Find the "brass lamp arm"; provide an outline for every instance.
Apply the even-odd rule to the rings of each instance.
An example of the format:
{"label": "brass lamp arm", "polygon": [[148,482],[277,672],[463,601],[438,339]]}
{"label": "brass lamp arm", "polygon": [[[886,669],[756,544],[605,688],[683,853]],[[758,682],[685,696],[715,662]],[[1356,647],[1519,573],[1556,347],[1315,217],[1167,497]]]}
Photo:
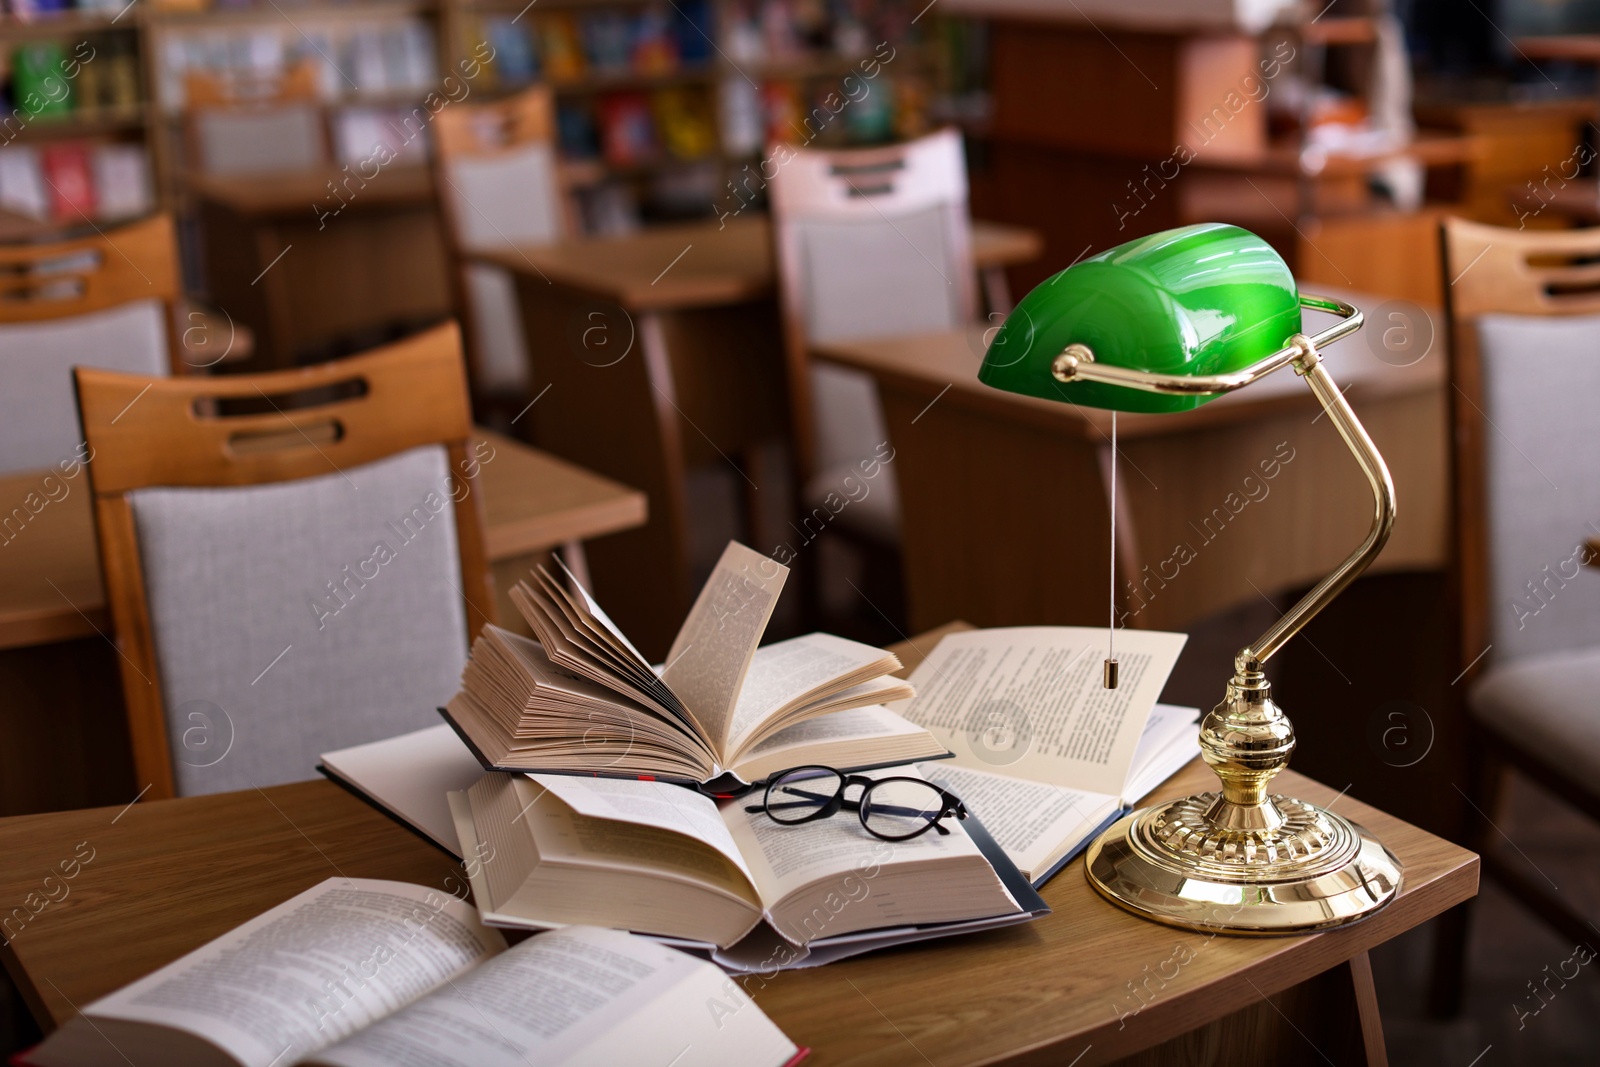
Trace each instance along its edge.
{"label": "brass lamp arm", "polygon": [[[1304,354],[1297,345],[1291,343],[1247,368],[1227,374],[1204,376],[1166,375],[1098,363],[1087,345],[1071,344],[1057,357],[1052,367],[1053,377],[1062,382],[1097,382],[1165,394],[1188,395],[1219,395],[1237,390],[1295,362]],[[1359,330],[1363,323],[1363,314],[1352,305],[1332,298],[1301,293],[1300,306],[1340,315],[1340,321],[1309,339],[1313,348],[1319,350]]]}
{"label": "brass lamp arm", "polygon": [[1250,687],[1262,685],[1261,666],[1369,566],[1381,551],[1390,535],[1395,515],[1394,487],[1386,465],[1361,423],[1322,364],[1319,348],[1355,333],[1362,325],[1362,313],[1350,304],[1330,298],[1301,293],[1300,306],[1340,314],[1341,321],[1311,338],[1298,333],[1287,346],[1240,372],[1196,378],[1161,375],[1094,362],[1093,353],[1084,345],[1069,345],[1051,366],[1054,376],[1063,382],[1091,381],[1160,393],[1217,394],[1234,391],[1290,364],[1304,378],[1368,479],[1374,498],[1373,524],[1357,549],[1256,640],[1235,655],[1235,683]]}

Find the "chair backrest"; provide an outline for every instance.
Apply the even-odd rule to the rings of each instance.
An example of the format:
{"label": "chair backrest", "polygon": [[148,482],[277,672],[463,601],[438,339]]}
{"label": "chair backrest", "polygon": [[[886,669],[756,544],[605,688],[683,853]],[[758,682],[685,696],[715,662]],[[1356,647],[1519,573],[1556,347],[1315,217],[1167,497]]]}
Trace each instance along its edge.
{"label": "chair backrest", "polygon": [[1600,499],[1600,427],[1593,415],[1600,381],[1600,229],[1561,232],[1503,229],[1451,218],[1441,228],[1447,290],[1451,391],[1453,520],[1462,625],[1462,665],[1600,644],[1600,572],[1585,566],[1587,541],[1600,536],[1595,505]]}
{"label": "chair backrest", "polygon": [[457,303],[465,326],[475,384],[480,388],[517,385],[528,381],[527,354],[512,279],[503,269],[469,260],[474,254],[518,244],[540,244],[558,240],[570,232],[558,175],[553,94],[547,87],[537,86],[492,103],[455,105],[440,112],[433,121],[436,185],[447,242],[456,262]]}
{"label": "chair backrest", "polygon": [[119,650],[135,768],[154,795],[211,792],[312,777],[320,752],[437,723],[435,709],[455,691],[469,641],[494,610],[483,539],[478,467],[456,328],[450,324],[354,358],[304,369],[262,374],[159,380],[84,368],[75,371],[87,442],[103,577]]}
{"label": "chair backrest", "polygon": [[185,136],[193,170],[210,175],[240,175],[299,172],[325,166],[330,158],[325,114],[319,100],[316,65],[306,61],[267,77],[194,71],[185,76]]}
{"label": "chair backrest", "polygon": [[977,314],[964,157],[960,135],[947,129],[901,145],[857,150],[821,151],[775,148],[768,157],[778,164],[770,188],[794,422],[802,473],[807,474],[842,459],[870,452],[882,441],[881,418],[870,383],[831,367],[812,374],[810,345],[839,339],[936,331],[961,327]]}
{"label": "chair backrest", "polygon": [[71,366],[90,365],[156,377],[185,369],[172,328],[181,282],[171,217],[161,215],[93,236],[43,244],[0,247],[0,474],[51,466],[73,454],[82,441],[73,396]]}

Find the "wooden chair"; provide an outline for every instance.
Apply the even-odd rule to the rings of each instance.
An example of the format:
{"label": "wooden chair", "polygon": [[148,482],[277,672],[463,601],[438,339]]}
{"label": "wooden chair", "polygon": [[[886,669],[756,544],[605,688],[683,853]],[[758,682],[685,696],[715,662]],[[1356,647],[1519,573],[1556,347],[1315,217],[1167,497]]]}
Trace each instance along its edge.
{"label": "wooden chair", "polygon": [[[1503,229],[1452,218],[1440,226],[1446,277],[1455,279],[1446,291],[1450,362],[1454,563],[1460,623],[1459,652],[1465,675],[1470,772],[1469,846],[1481,854],[1483,869],[1564,937],[1585,942],[1594,936],[1587,919],[1541,877],[1510,857],[1491,820],[1504,773],[1516,770],[1600,821],[1600,575],[1587,571],[1595,501],[1600,498],[1600,442],[1593,413],[1600,382],[1600,229],[1561,232]],[[1464,905],[1440,925],[1432,1001],[1436,1014],[1454,1014],[1462,1001],[1468,913]]]}
{"label": "wooden chair", "polygon": [[883,466],[874,489],[849,508],[827,508],[827,500],[855,496],[863,462],[873,463],[892,451],[875,387],[867,374],[830,364],[814,364],[809,355],[812,344],[867,337],[934,332],[962,327],[977,316],[977,295],[973,271],[964,156],[959,133],[947,130],[892,147],[837,151],[793,151],[770,185],[802,529],[827,526],[872,549],[895,548],[899,542],[899,508],[893,466]]}
{"label": "wooden chair", "polygon": [[304,61],[276,76],[263,78],[192,72],[185,77],[184,136],[191,169],[201,174],[226,175],[302,172],[324,166],[330,158],[326,119],[318,90],[316,65]]}
{"label": "wooden chair", "polygon": [[471,638],[494,611],[458,329],[449,324],[367,354],[302,370],[165,380],[79,367],[75,374],[87,442],[102,571],[119,652],[135,769],[152,796],[221,791],[311,777],[320,752],[437,723],[435,709],[455,691]]}
{"label": "wooden chair", "polygon": [[491,103],[454,105],[441,111],[433,121],[435,185],[448,248],[453,260],[457,308],[467,342],[472,381],[481,398],[524,393],[530,378],[528,353],[513,279],[505,269],[472,258],[486,250],[555,241],[575,230],[566,214],[558,178],[553,94],[547,87],[538,86]]}
{"label": "wooden chair", "polygon": [[78,363],[152,376],[191,370],[210,360],[183,346],[183,329],[174,329],[182,289],[172,219],[160,215],[93,236],[33,245],[0,247],[0,473],[48,467],[72,455],[80,444],[69,367]]}

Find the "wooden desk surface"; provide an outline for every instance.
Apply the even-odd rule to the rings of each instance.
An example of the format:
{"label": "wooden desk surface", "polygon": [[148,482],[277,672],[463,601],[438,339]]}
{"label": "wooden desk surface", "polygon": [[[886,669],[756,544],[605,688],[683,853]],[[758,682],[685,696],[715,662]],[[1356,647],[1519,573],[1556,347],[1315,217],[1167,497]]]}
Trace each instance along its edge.
{"label": "wooden desk surface", "polygon": [[[0,649],[47,643],[108,632],[87,475],[46,482],[46,471],[0,477],[0,499],[7,515],[33,493],[48,503],[8,541],[0,537]],[[583,540],[639,526],[647,519],[645,494],[504,436],[480,428],[478,436],[493,445],[493,458],[480,467],[486,514],[485,537],[491,562],[550,549],[569,540]]]}
{"label": "wooden desk surface", "polygon": [[1515,45],[1529,59],[1552,59],[1582,62],[1600,62],[1600,34],[1563,34],[1557,35],[1520,37],[1516,40]]}
{"label": "wooden desk surface", "polygon": [[[713,222],[654,227],[621,237],[581,238],[484,254],[485,258],[515,272],[536,276],[567,287],[582,290],[635,311],[663,310],[736,304],[765,298],[773,293],[775,284],[770,220],[763,216],[730,220],[724,225]],[[1041,235],[1027,228],[973,221],[973,258],[976,269],[1003,266],[1035,258],[1043,251]]]}
{"label": "wooden desk surface", "polygon": [[[249,217],[291,216],[314,220],[313,204],[335,209],[340,206],[328,187],[348,178],[347,172],[332,166],[322,169],[281,174],[249,175],[211,175],[186,171],[181,180],[186,190],[196,197]],[[344,193],[351,210],[398,206],[434,206],[434,183],[429,167],[410,165],[395,165],[385,168],[353,194]]]}
{"label": "wooden desk surface", "polygon": [[[1289,771],[1277,779],[1283,791],[1330,804],[1375,832],[1406,866],[1401,892],[1393,904],[1362,923],[1333,932],[1286,938],[1207,937],[1141,921],[1100,900],[1084,881],[1081,857],[1056,876],[1042,891],[1054,914],[1024,926],[888,951],[811,970],[778,974],[754,995],[759,1005],[796,1042],[813,1047],[818,1067],[849,1063],[925,1065],[928,1051],[942,1067],[1022,1055],[1022,1062],[1090,1066],[1154,1045],[1307,979],[1431,918],[1476,893],[1477,859],[1473,854]],[[30,916],[0,953],[28,1003],[48,1030],[84,1006],[330,876],[391,878],[444,888],[456,865],[439,850],[330,782],[316,781],[252,791],[0,820],[0,901],[43,900],[40,879],[83,843],[94,852],[62,897]],[[1128,985],[1169,959],[1180,944],[1195,955],[1126,1025],[1116,1014]],[[1213,787],[1216,779],[1198,760],[1151,794],[1163,798]],[[896,649],[909,668],[935,646],[937,634],[926,634]]]}

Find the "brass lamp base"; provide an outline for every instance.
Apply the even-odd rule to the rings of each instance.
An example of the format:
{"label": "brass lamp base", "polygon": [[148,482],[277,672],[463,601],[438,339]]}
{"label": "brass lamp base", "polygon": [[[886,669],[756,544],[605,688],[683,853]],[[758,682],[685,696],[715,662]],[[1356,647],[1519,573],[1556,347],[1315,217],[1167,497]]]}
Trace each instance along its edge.
{"label": "brass lamp base", "polygon": [[1386,848],[1356,823],[1306,802],[1277,795],[1265,798],[1262,806],[1283,817],[1276,829],[1225,825],[1242,814],[1249,820],[1250,809],[1236,810],[1218,793],[1206,793],[1135,812],[1118,821],[1090,846],[1085,866],[1090,884],[1108,900],[1144,918],[1184,928],[1250,935],[1290,934],[1346,924],[1370,915],[1396,897],[1401,881],[1401,865]]}

